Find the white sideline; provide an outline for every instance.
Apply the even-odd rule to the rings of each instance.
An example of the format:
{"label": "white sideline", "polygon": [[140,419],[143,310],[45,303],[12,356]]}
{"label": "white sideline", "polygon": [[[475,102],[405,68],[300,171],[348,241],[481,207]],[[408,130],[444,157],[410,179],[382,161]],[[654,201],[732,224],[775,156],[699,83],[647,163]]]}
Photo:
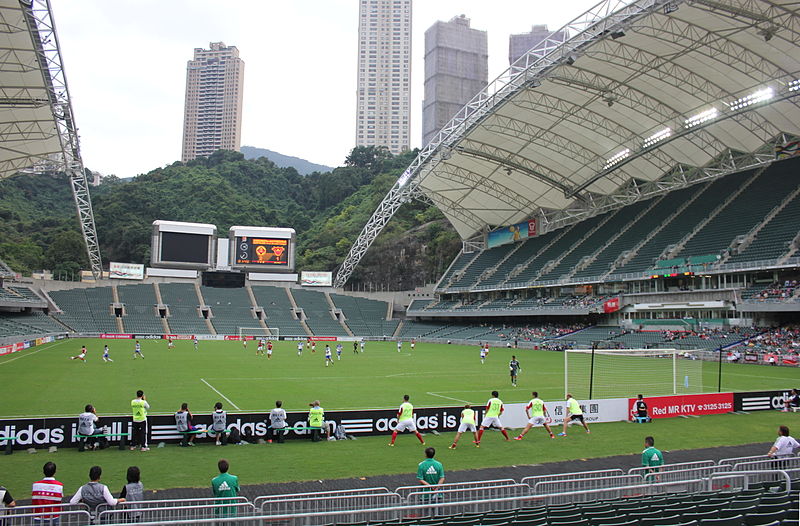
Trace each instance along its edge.
{"label": "white sideline", "polygon": [[470,403],[469,401],[451,397],[439,394],[432,392],[426,392],[426,394],[447,399],[464,403]]}
{"label": "white sideline", "polygon": [[239,407],[223,394],[206,381],[203,377],[200,380],[223,398],[237,410],[242,411]]}

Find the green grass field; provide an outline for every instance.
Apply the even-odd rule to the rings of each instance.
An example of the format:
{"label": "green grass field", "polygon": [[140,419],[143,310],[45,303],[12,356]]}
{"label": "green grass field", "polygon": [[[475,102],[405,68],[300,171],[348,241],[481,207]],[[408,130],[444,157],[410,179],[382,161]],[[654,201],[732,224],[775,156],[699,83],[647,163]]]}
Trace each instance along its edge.
{"label": "green grass field", "polygon": [[[6,416],[77,415],[87,402],[96,405],[99,414],[129,414],[130,400],[138,388],[146,391],[154,413],[172,413],[186,400],[197,414],[209,412],[216,401],[222,400],[230,412],[236,412],[220,393],[243,411],[269,410],[280,397],[288,410],[307,410],[308,401],[319,398],[326,409],[395,408],[407,392],[416,406],[460,405],[463,400],[482,404],[496,388],[507,403],[527,401],[533,388],[547,401],[563,398],[563,355],[556,352],[494,349],[482,366],[476,347],[419,344],[412,355],[407,342],[398,354],[394,342],[368,342],[365,354],[353,355],[352,344],[345,344],[342,360],[327,369],[324,365],[324,344],[298,358],[294,342],[279,342],[272,360],[256,356],[253,341],[245,352],[239,342],[201,341],[197,352],[189,341],[176,341],[176,348],[168,352],[165,341],[141,341],[145,360],[133,360],[133,341],[109,341],[113,363],[102,362],[102,340],[64,340],[0,358],[0,369],[7,398],[1,411]],[[412,436],[403,435],[394,448],[386,447],[388,437],[362,437],[355,441],[311,443],[305,440],[290,440],[285,444],[216,447],[207,443],[185,449],[171,445],[146,452],[109,450],[80,453],[73,447],[30,455],[22,451],[0,459],[0,482],[19,498],[26,497],[44,462],[53,459],[59,466],[58,476],[70,494],[85,480],[89,466],[97,464],[104,468],[104,482],[117,492],[129,465],[140,465],[146,488],[205,487],[215,472],[216,461],[224,455],[243,484],[356,477],[409,473],[408,483],[415,483],[412,473],[424,450]],[[567,439],[549,440],[542,430],[534,429],[523,442],[505,442],[499,433],[488,431],[479,450],[465,437],[456,451],[446,450],[454,434],[426,435],[426,443],[435,447],[447,470],[454,470],[572,460],[579,471],[581,458],[639,454],[644,433],[656,435],[658,446],[667,451],[761,442],[773,442],[777,425],[800,426],[800,415],[768,411],[746,415],[718,415],[687,419],[661,419],[646,427],[621,422],[593,425],[593,434],[571,433]],[[783,389],[797,384],[797,370],[792,368],[723,364],[723,390]],[[510,387],[507,364],[513,351],[523,366],[518,388]],[[87,364],[68,359],[85,343],[89,349]],[[632,373],[628,370],[617,379],[622,386]],[[703,367],[704,375],[710,374],[717,365]]]}
{"label": "green grass field", "polygon": [[[144,359],[133,359],[133,340],[68,339],[0,358],[0,373],[9,399],[0,410],[1,417],[77,415],[87,403],[92,403],[100,414],[128,414],[137,388],[145,390],[153,414],[171,414],[187,401],[195,413],[210,412],[216,401],[222,401],[229,411],[269,411],[277,398],[283,400],[286,410],[306,411],[311,400],[320,399],[325,409],[395,408],[408,393],[415,406],[454,406],[469,403],[484,403],[495,388],[506,403],[528,401],[531,390],[537,390],[544,400],[562,400],[564,391],[563,354],[558,352],[497,348],[491,351],[485,364],[481,364],[477,347],[420,343],[412,354],[406,341],[400,354],[393,342],[367,342],[365,354],[353,355],[351,342],[345,342],[341,360],[331,367],[324,367],[324,343],[318,344],[316,354],[306,351],[298,358],[295,342],[277,342],[273,358],[257,357],[254,341],[244,351],[240,342],[200,341],[197,352],[190,341],[176,341],[175,349],[167,350],[166,341],[141,341]],[[786,389],[797,383],[797,369],[723,363],[723,391]],[[665,394],[642,388],[641,379],[647,375],[665,377],[639,367],[604,368],[603,384],[616,386],[616,392],[595,392],[595,396],[633,396],[643,390],[646,395]],[[693,366],[702,372],[705,392],[717,390],[717,363],[696,361]],[[517,388],[511,388],[507,365],[512,354],[516,354],[522,366]],[[84,343],[89,350],[86,363],[70,359]],[[102,362],[102,345],[108,341],[114,363]],[[579,400],[587,395],[586,386],[569,386]]]}

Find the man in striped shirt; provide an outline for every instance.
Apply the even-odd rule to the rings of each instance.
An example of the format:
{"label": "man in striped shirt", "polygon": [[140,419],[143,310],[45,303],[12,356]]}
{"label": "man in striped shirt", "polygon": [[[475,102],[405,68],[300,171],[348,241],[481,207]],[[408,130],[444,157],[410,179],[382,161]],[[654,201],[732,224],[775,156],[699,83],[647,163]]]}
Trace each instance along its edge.
{"label": "man in striped shirt", "polygon": [[38,520],[37,524],[55,524],[58,519],[58,512],[61,508],[58,504],[62,503],[63,493],[63,484],[54,478],[56,471],[56,464],[50,461],[44,463],[43,470],[44,478],[33,483],[31,504],[38,507],[33,511],[38,514],[43,514]]}

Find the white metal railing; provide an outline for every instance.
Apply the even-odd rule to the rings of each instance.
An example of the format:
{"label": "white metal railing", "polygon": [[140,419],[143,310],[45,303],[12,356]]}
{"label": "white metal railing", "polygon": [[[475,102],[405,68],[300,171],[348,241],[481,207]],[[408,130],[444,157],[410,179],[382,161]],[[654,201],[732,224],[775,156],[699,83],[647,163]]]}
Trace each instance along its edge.
{"label": "white metal railing", "polygon": [[205,520],[229,517],[250,516],[255,515],[256,511],[252,503],[248,502],[187,506],[169,506],[148,508],[118,509],[108,509],[97,514],[96,524],[106,524],[140,522],[181,522],[199,519]]}
{"label": "white metal railing", "polygon": [[245,503],[249,502],[247,498],[243,496],[231,497],[216,498],[210,497],[178,499],[166,499],[135,501],[130,501],[119,503],[114,506],[103,503],[97,506],[96,513],[100,513],[109,510],[126,510],[148,508],[156,508],[177,507],[200,506],[227,504]]}
{"label": "white metal railing", "polygon": [[334,490],[315,492],[307,492],[288,494],[283,494],[259,496],[255,498],[253,502],[256,508],[263,511],[262,507],[266,502],[290,499],[316,498],[327,497],[344,497],[356,495],[371,494],[389,494],[394,493],[385,487],[372,487],[368,488],[362,488],[339,490]]}
{"label": "white metal railing", "polygon": [[533,495],[547,494],[570,493],[580,491],[611,488],[637,485],[644,484],[644,478],[640,475],[620,475],[616,476],[580,479],[568,479],[553,481],[541,481],[536,483],[533,487]]}
{"label": "white metal railing", "polygon": [[[659,472],[683,470],[707,467],[713,467],[718,464],[712,460],[705,460],[703,461],[695,461],[669,464],[665,464],[658,467]],[[649,472],[651,468],[645,467],[636,467],[628,470],[628,474],[643,474]]]}
{"label": "white metal railing", "polygon": [[525,477],[521,479],[521,483],[527,484],[532,488],[539,482],[564,480],[569,479],[581,479],[607,477],[616,476],[625,474],[622,469],[613,469],[597,470],[569,473],[551,474]]}
{"label": "white metal railing", "polygon": [[[519,484],[513,479],[492,479],[494,480],[445,483],[437,486],[437,488],[442,490],[455,489],[461,489],[484,488],[514,485]],[[396,493],[406,500],[410,493],[414,493],[420,491],[421,487],[420,485],[401,486],[395,489],[395,493]]]}
{"label": "white metal railing", "polygon": [[20,513],[14,512],[13,509],[4,509],[5,515],[0,514],[0,523],[4,526],[29,526],[32,524],[37,524],[47,525],[51,524],[61,526],[83,526],[91,524],[91,516],[88,511],[83,510],[75,511],[66,511],[58,513],[58,522],[56,523],[49,519],[42,517],[48,514],[36,513]]}

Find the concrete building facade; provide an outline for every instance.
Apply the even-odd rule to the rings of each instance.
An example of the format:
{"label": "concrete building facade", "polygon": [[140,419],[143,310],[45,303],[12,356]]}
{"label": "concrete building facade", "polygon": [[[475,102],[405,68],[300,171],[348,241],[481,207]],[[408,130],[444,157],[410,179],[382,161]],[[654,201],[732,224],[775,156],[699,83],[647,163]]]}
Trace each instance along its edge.
{"label": "concrete building facade", "polygon": [[452,19],[448,22],[437,21],[425,33],[425,67],[424,94],[422,116],[422,146],[426,145],[436,134],[461,108],[488,84],[488,43],[487,32],[471,28],[470,19],[462,15]]}
{"label": "concrete building facade", "polygon": [[552,35],[556,38],[561,39],[564,33],[560,31],[550,32],[547,25],[533,25],[530,33],[512,34],[509,39],[509,65],[513,64],[518,59],[546,39]]}
{"label": "concrete building facade", "polygon": [[410,103],[412,0],[359,0],[359,7],[356,142],[356,146],[384,146],[394,155],[410,148]]}
{"label": "concrete building facade", "polygon": [[239,55],[239,50],[234,46],[227,46],[221,42],[211,42],[209,49],[195,48],[193,60],[188,61],[187,68],[182,156],[184,162],[203,156],[207,156],[220,149],[240,151],[241,136],[244,64]]}

